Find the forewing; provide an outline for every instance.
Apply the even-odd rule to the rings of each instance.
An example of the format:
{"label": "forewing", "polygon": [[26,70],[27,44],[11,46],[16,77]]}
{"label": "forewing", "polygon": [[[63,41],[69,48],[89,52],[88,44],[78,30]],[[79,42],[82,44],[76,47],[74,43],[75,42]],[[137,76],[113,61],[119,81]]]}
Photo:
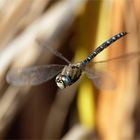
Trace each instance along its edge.
{"label": "forewing", "polygon": [[71,62],[59,52],[54,48],[49,46],[52,46],[48,43],[42,43],[44,42],[39,39],[36,39],[37,43],[45,48],[47,48],[51,53],[60,58],[69,64],[71,64]]}
{"label": "forewing", "polygon": [[101,61],[92,62],[95,64],[104,63],[112,61],[112,63],[116,63],[114,62],[120,63],[127,62],[134,59],[135,58],[140,58],[140,51],[136,52],[134,52],[126,54],[116,57],[105,60],[99,60]]}
{"label": "forewing", "polygon": [[64,65],[58,65],[52,64],[54,65],[47,65],[37,66],[26,68],[21,68],[13,69],[9,71],[6,78],[7,82],[13,85],[19,86],[28,85],[38,85],[53,78],[55,76],[63,69]]}
{"label": "forewing", "polygon": [[[139,60],[140,56],[140,51],[136,52],[134,52],[126,54],[116,57],[110,59],[104,60],[93,62],[93,63],[95,67],[95,68],[99,66],[99,67],[102,66],[104,67],[103,63],[104,64],[108,62],[109,62],[110,65],[112,63],[111,67],[108,68],[110,69],[107,69],[108,72],[97,72],[95,69],[92,70],[87,67],[85,68],[85,72],[89,78],[93,80],[95,85],[96,85],[97,88],[102,89],[114,89],[116,86],[117,85],[115,80],[113,78],[111,74],[110,73],[112,73],[112,72],[116,72],[116,67],[113,66],[117,66],[118,69],[120,67],[125,65],[123,64],[126,64],[132,61],[133,62],[132,60]],[[105,66],[104,70],[107,68]],[[109,74],[109,72],[109,70],[110,72]]]}
{"label": "forewing", "polygon": [[85,72],[89,79],[91,79],[94,83],[97,88],[103,90],[101,89],[106,90],[111,90],[115,88],[116,87],[116,83],[112,76],[110,74],[103,72],[96,72],[88,68],[85,68]]}

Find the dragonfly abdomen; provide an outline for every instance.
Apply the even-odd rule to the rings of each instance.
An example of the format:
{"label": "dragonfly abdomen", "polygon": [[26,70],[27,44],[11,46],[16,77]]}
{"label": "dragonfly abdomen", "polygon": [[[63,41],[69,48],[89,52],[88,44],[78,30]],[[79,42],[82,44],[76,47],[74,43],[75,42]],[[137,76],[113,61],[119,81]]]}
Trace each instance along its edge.
{"label": "dragonfly abdomen", "polygon": [[93,51],[93,53],[92,53],[83,61],[82,62],[83,65],[85,65],[89,63],[94,57],[106,48],[114,42],[120,38],[126,35],[128,33],[126,32],[122,32],[112,37],[106,41]]}

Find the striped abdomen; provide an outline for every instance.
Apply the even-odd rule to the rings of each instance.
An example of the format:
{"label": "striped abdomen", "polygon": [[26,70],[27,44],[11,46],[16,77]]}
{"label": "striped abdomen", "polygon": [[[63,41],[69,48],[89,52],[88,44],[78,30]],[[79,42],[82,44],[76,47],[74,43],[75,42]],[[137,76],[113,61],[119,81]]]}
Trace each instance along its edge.
{"label": "striped abdomen", "polygon": [[88,56],[83,62],[82,60],[82,65],[86,65],[87,64],[98,54],[106,48],[111,44],[120,38],[126,35],[128,33],[126,32],[122,32],[112,37],[102,44],[97,48],[95,49],[93,53]]}

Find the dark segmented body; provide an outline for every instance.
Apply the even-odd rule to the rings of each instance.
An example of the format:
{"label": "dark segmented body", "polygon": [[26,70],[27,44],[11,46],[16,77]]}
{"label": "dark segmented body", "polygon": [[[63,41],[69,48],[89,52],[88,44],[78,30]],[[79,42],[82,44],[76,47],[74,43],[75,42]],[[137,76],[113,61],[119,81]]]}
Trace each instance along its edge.
{"label": "dark segmented body", "polygon": [[111,44],[120,38],[127,34],[127,32],[122,32],[112,37],[106,41],[97,48],[96,48],[94,52],[90,54],[87,58],[80,63],[74,64],[70,64],[64,67],[61,73],[57,75],[56,80],[57,86],[62,89],[67,87],[68,86],[72,85],[72,84],[78,80],[81,75],[82,72],[86,65],[98,54],[106,48]]}
{"label": "dark segmented body", "polygon": [[128,33],[126,32],[122,32],[112,37],[102,44],[97,48],[93,51],[94,52],[90,54],[86,59],[81,62],[83,66],[84,66],[90,62],[94,57],[106,48],[114,42],[120,38],[126,35]]}

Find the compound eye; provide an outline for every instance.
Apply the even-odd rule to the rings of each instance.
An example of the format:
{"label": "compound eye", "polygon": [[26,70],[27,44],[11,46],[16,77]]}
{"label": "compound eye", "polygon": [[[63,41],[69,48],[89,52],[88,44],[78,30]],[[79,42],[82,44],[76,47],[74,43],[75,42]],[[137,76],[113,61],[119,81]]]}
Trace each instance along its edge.
{"label": "compound eye", "polygon": [[63,89],[68,86],[71,85],[71,82],[69,77],[65,75],[58,75],[56,78],[56,82],[57,86],[61,89]]}
{"label": "compound eye", "polygon": [[62,75],[58,75],[56,78],[56,83],[57,85],[60,89],[64,89],[65,87],[64,83],[62,79]]}
{"label": "compound eye", "polygon": [[69,77],[67,76],[63,76],[62,79],[63,83],[67,86],[70,85],[71,81]]}
{"label": "compound eye", "polygon": [[58,81],[60,82],[56,82],[57,86],[61,89],[64,89],[65,87],[64,83],[62,82],[64,81]]}

